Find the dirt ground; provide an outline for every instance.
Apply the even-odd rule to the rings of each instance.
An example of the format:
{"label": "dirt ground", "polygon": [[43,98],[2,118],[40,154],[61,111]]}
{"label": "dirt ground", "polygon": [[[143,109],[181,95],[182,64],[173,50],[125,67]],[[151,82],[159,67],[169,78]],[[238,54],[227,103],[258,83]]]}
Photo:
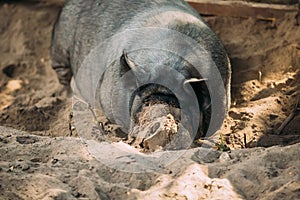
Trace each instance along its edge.
{"label": "dirt ground", "polygon": [[[299,112],[300,92],[300,26],[296,26],[293,13],[275,21],[239,18],[205,17],[208,23],[221,39],[230,57],[233,71],[232,78],[232,105],[223,127],[215,136],[217,142],[226,144],[234,154],[218,153],[216,165],[198,165],[204,162],[199,157],[196,150],[185,164],[186,168],[175,171],[180,164],[171,167],[172,175],[160,174],[152,174],[128,176],[118,172],[112,172],[101,165],[96,165],[92,158],[80,146],[80,140],[72,126],[71,101],[63,91],[51,66],[49,51],[52,27],[62,1],[55,0],[37,2],[33,1],[17,1],[10,3],[0,1],[0,121],[1,128],[0,147],[0,188],[4,189],[0,194],[1,199],[104,199],[122,197],[137,199],[147,196],[151,199],[158,197],[154,191],[163,192],[165,199],[177,199],[188,198],[188,194],[176,195],[184,186],[185,180],[189,180],[191,185],[195,178],[189,174],[195,172],[198,178],[212,184],[200,187],[211,189],[208,193],[197,193],[200,197],[219,198],[221,196],[208,196],[224,192],[234,199],[242,198],[251,199],[261,198],[274,199],[284,194],[291,199],[300,197],[299,164],[299,153],[300,131],[300,116]],[[247,157],[252,161],[260,160],[259,168],[274,163],[270,155],[276,156],[280,149],[287,149],[286,155],[291,162],[281,161],[287,166],[267,166],[270,176],[278,177],[279,183],[271,188],[272,182],[263,175],[267,171],[263,171],[257,176],[242,170],[251,164]],[[65,166],[64,171],[69,174],[59,178],[60,172],[54,169],[56,165]],[[293,119],[279,132],[281,124],[295,111]],[[265,191],[261,191],[263,196],[255,195],[257,186],[266,184]],[[131,186],[117,184],[119,179],[133,183]],[[245,179],[241,180],[233,173],[241,173],[243,177],[248,176],[250,182]],[[113,130],[111,130],[112,139],[121,135]],[[239,155],[250,153],[241,157],[241,165],[236,160]],[[164,186],[172,182],[173,186],[166,190]],[[228,178],[234,186],[226,186]],[[105,123],[105,130],[110,129],[110,125]],[[220,186],[224,191],[213,188]],[[77,147],[81,152],[74,153]],[[97,177],[91,178],[95,171]],[[70,151],[65,145],[72,146]],[[17,131],[3,127],[12,127]],[[223,138],[222,142],[219,138],[220,133]],[[237,172],[231,165],[237,166]],[[138,181],[148,180],[143,184]],[[79,185],[80,180],[86,185]],[[54,159],[63,160],[61,163]],[[66,138],[61,136],[75,136]],[[94,192],[89,191],[90,186]],[[266,159],[265,165],[262,159]],[[276,145],[280,146],[265,148]]]}

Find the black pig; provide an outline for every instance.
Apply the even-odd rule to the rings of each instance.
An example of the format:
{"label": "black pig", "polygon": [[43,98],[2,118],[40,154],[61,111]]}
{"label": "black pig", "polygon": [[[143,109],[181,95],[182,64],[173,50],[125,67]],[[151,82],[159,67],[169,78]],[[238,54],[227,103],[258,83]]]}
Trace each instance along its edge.
{"label": "black pig", "polygon": [[[182,0],[132,0],[128,1],[122,0],[69,0],[63,8],[55,25],[52,41],[51,53],[53,70],[56,70],[59,80],[63,84],[68,86],[73,74],[77,86],[82,96],[91,104],[99,103],[107,118],[112,122],[122,125],[125,131],[129,133],[134,137],[139,133],[134,133],[135,127],[140,125],[139,120],[139,114],[145,106],[165,105],[167,111],[173,114],[177,120],[185,120],[186,128],[189,132],[196,130],[198,137],[203,136],[207,129],[210,121],[215,123],[210,132],[212,133],[220,127],[230,103],[230,87],[231,69],[227,55],[220,41],[199,15],[189,4]],[[96,55],[95,62],[84,62],[91,54]],[[157,113],[157,118],[166,113]],[[217,67],[214,71],[213,65]],[[96,103],[90,99],[95,99]]]}

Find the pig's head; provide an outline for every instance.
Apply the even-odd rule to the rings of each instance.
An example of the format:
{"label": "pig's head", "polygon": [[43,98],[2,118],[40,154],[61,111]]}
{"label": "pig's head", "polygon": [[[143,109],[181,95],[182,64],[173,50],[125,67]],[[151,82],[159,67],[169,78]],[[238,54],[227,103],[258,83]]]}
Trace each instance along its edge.
{"label": "pig's head", "polygon": [[[176,148],[180,148],[188,146],[180,140],[188,140],[188,143],[197,136],[201,136],[203,128],[202,126],[203,112],[210,107],[210,98],[208,90],[206,86],[205,81],[190,64],[180,57],[175,56],[168,52],[166,57],[166,55],[152,53],[148,54],[149,61],[145,58],[141,64],[141,59],[137,58],[137,62],[134,58],[130,58],[125,51],[120,59],[120,72],[121,77],[129,72],[133,73],[135,88],[134,92],[129,95],[127,100],[130,116],[130,121],[129,136],[136,139],[141,146],[146,146],[151,149],[156,148],[156,146],[163,146],[167,144],[169,140],[177,137]],[[127,91],[126,83],[121,86]]]}

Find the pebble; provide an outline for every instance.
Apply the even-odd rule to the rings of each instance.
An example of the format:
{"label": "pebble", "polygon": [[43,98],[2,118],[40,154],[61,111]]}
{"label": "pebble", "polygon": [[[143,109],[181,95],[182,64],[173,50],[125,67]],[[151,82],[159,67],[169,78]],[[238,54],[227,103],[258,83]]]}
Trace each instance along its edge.
{"label": "pebble", "polygon": [[58,161],[58,159],[55,159],[55,158],[51,160],[51,162],[52,164],[56,164]]}
{"label": "pebble", "polygon": [[216,161],[220,156],[220,152],[218,151],[213,150],[209,149],[202,148],[200,149],[196,152],[194,154],[192,157],[193,160],[199,163],[212,163]]}
{"label": "pebble", "polygon": [[16,139],[17,142],[21,144],[32,144],[38,141],[38,138],[34,136],[17,136]]}
{"label": "pebble", "polygon": [[270,120],[274,120],[274,119],[278,118],[278,115],[274,114],[270,114],[269,117]]}
{"label": "pebble", "polygon": [[219,161],[222,162],[226,162],[231,160],[231,158],[229,154],[230,153],[225,152],[221,154],[219,158]]}
{"label": "pebble", "polygon": [[26,163],[22,165],[22,171],[26,171],[30,169],[30,166]]}

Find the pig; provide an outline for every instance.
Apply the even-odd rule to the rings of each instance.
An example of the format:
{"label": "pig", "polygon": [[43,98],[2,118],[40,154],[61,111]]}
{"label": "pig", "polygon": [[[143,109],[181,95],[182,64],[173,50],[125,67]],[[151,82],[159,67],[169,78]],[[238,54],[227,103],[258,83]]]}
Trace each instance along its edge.
{"label": "pig", "polygon": [[122,126],[123,130],[133,137],[137,137],[141,130],[136,127],[141,126],[140,114],[148,107],[162,106],[166,109],[152,109],[164,111],[151,114],[151,120],[170,113],[174,116],[176,120],[182,122],[181,128],[189,132],[192,138],[204,137],[207,133],[211,134],[219,129],[230,105],[230,91],[231,69],[229,60],[222,43],[197,12],[186,2],[182,0],[133,0],[129,1],[121,0],[70,0],[65,3],[54,26],[52,38],[51,53],[52,67],[56,72],[60,83],[69,88],[72,75],[74,78],[76,86],[83,99],[94,106],[98,105],[111,122]]}

